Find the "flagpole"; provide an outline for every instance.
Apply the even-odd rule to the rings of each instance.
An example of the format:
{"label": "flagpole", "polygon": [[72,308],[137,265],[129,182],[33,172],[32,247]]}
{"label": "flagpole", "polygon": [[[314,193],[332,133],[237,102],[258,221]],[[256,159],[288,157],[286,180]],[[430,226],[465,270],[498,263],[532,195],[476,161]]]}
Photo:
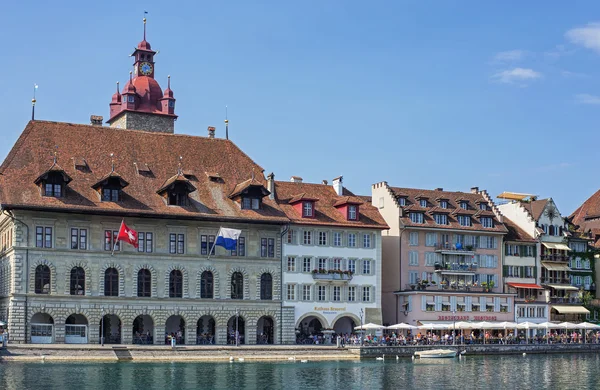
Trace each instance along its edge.
{"label": "flagpole", "polygon": [[[117,239],[115,240],[111,254],[111,257],[114,256],[114,252],[117,244],[119,240],[118,239],[118,233],[117,235]],[[124,218],[123,217],[122,222],[119,228],[119,233],[122,227],[124,222]],[[111,230],[111,235],[113,234]]]}
{"label": "flagpole", "polygon": [[212,252],[214,249],[216,245],[217,238],[218,238],[221,231],[221,226],[218,231],[216,237],[215,235],[215,240],[211,249],[209,250],[207,260],[209,260]]}

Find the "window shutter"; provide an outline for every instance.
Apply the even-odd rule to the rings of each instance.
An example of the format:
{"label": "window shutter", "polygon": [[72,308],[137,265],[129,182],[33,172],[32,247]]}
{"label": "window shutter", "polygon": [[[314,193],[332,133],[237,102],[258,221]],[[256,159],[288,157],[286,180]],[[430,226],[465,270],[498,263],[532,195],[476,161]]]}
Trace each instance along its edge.
{"label": "window shutter", "polygon": [[375,295],[375,286],[371,286],[373,287],[370,287],[370,302],[376,302]]}
{"label": "window shutter", "polygon": [[426,301],[427,297],[424,295],[422,295],[422,305],[421,309],[424,313],[426,310]]}
{"label": "window shutter", "polygon": [[408,304],[408,308],[407,308],[410,313],[412,310],[412,295],[409,295],[407,300]]}
{"label": "window shutter", "polygon": [[507,312],[512,312],[512,309],[513,303],[510,297],[508,297],[507,300]]}
{"label": "window shutter", "polygon": [[441,311],[442,307],[442,297],[440,296],[436,296],[435,299],[435,311]]}
{"label": "window shutter", "polygon": [[480,307],[480,311],[485,311],[486,309],[487,298],[483,296],[482,295],[479,299]]}
{"label": "window shutter", "polygon": [[494,297],[494,310],[495,312],[499,312],[500,310],[500,298],[498,297]]}
{"label": "window shutter", "polygon": [[495,287],[499,287],[498,275],[496,274],[494,274],[493,277],[493,279]]}
{"label": "window shutter", "polygon": [[427,272],[423,271],[421,276],[421,280],[427,280]]}
{"label": "window shutter", "polygon": [[451,296],[450,299],[450,310],[452,311],[456,311],[457,305],[457,297],[455,296]]}
{"label": "window shutter", "polygon": [[467,296],[466,298],[465,296],[465,311],[470,312],[472,311],[472,298],[471,296]]}
{"label": "window shutter", "polygon": [[537,283],[537,266],[534,266],[533,269],[533,275],[536,280]]}
{"label": "window shutter", "polygon": [[533,248],[533,256],[536,257],[537,255],[537,245],[534,245]]}
{"label": "window shutter", "polygon": [[503,276],[506,277],[507,277],[508,273],[508,266],[504,265],[503,268]]}

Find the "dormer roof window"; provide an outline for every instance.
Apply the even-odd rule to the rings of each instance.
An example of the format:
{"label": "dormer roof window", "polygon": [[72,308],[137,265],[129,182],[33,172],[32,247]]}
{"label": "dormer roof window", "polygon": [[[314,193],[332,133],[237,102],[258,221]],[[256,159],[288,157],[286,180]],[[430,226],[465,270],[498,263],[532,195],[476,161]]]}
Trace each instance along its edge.
{"label": "dormer roof window", "polygon": [[448,201],[446,200],[441,200],[440,203],[440,208],[447,209],[448,207]]}
{"label": "dormer roof window", "polygon": [[420,206],[423,207],[427,207],[427,200],[425,199],[420,199],[419,202]]}
{"label": "dormer roof window", "polygon": [[486,202],[482,202],[480,203],[479,204],[479,209],[482,210],[487,210],[487,204]]}
{"label": "dormer roof window", "polygon": [[96,183],[91,187],[99,192],[102,201],[109,202],[117,202],[122,200],[122,189],[130,184],[122,178],[117,172],[113,171],[102,178]]}
{"label": "dormer roof window", "polygon": [[356,205],[349,205],[348,208],[348,217],[347,215],[348,220],[357,220],[358,214],[358,206]]}
{"label": "dormer roof window", "polygon": [[241,209],[252,210],[258,210],[262,208],[262,199],[270,194],[270,193],[262,183],[253,178],[238,184],[229,196],[229,198],[239,203]]}
{"label": "dormer roof window", "polygon": [[313,202],[311,201],[305,201],[303,202],[302,203],[302,216],[305,217],[313,217]]}
{"label": "dormer roof window", "polygon": [[293,206],[300,215],[304,218],[315,218],[316,214],[315,203],[320,199],[312,197],[306,195],[306,193],[302,193],[292,197],[288,203]]}
{"label": "dormer roof window", "polygon": [[189,194],[197,189],[180,171],[178,174],[166,180],[157,193],[166,199],[168,205],[175,206],[187,206],[189,203]]}
{"label": "dormer roof window", "polygon": [[460,208],[467,210],[468,210],[468,202],[466,201],[460,201]]}
{"label": "dormer roof window", "polygon": [[406,197],[398,197],[397,199],[400,206],[406,206]]}
{"label": "dormer roof window", "polygon": [[41,187],[42,196],[60,198],[65,196],[65,187],[72,179],[56,162],[45,172],[40,175],[34,182],[37,185]]}
{"label": "dormer roof window", "polygon": [[359,211],[359,206],[364,203],[361,199],[356,197],[346,196],[339,200],[334,203],[334,207],[335,207],[345,216],[348,221],[358,221],[360,216]]}

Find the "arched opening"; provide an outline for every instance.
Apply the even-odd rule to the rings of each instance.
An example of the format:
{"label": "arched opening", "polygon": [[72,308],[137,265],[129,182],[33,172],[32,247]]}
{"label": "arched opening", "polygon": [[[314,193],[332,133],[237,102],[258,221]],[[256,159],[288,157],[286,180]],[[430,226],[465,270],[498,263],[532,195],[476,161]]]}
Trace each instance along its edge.
{"label": "arched opening", "polygon": [[65,320],[65,343],[72,344],[84,344],[88,343],[88,320],[84,315],[80,314],[72,314]]}
{"label": "arched opening", "polygon": [[323,333],[322,331],[323,327],[322,323],[318,317],[314,316],[308,316],[299,322],[298,326],[298,330],[297,343],[302,344],[316,344],[321,342],[323,338]]}
{"label": "arched opening", "polygon": [[38,265],[35,270],[35,294],[50,294],[50,268],[46,265]]}
{"label": "arched opening", "polygon": [[112,267],[105,270],[104,291],[104,296],[119,296],[119,277],[118,270]]}
{"label": "arched opening", "polygon": [[272,275],[269,273],[263,273],[261,276],[260,295],[260,299],[263,300],[272,300],[273,298],[273,289],[272,284],[273,286]]}
{"label": "arched opening", "polygon": [[243,274],[240,272],[234,272],[231,277],[231,299],[243,299],[243,285],[244,281],[243,278]]}
{"label": "arched opening", "polygon": [[182,316],[178,315],[173,315],[168,318],[165,325],[165,344],[171,345],[171,339],[175,338],[177,344],[185,344],[185,321]]}
{"label": "arched opening", "polygon": [[151,297],[151,271],[145,268],[138,271],[137,296],[140,297]]}
{"label": "arched opening", "polygon": [[348,316],[344,316],[339,318],[338,318],[334,325],[333,324],[333,328],[336,334],[351,334],[354,332],[354,328],[357,326],[353,318],[352,318]]}
{"label": "arched opening", "polygon": [[201,276],[201,298],[208,299],[212,299],[214,295],[214,280],[213,273],[209,271],[204,271]]}
{"label": "arched opening", "polygon": [[272,318],[267,316],[263,316],[258,320],[257,325],[257,344],[274,344],[274,322]]}
{"label": "arched opening", "polygon": [[209,315],[205,315],[198,320],[197,325],[196,344],[201,345],[210,345],[215,344],[216,323],[213,317]]}
{"label": "arched opening", "polygon": [[234,315],[229,320],[227,326],[227,340],[228,344],[236,345],[236,337],[238,344],[245,344],[245,321],[243,317]]}
{"label": "arched opening", "polygon": [[31,321],[31,343],[36,344],[49,344],[53,342],[53,335],[54,319],[49,314],[45,313],[37,313],[32,316]]}
{"label": "arched opening", "polygon": [[[121,344],[121,335],[122,325],[121,321],[119,317],[113,314],[106,314],[100,321],[99,327],[99,331],[100,337],[104,337],[104,344]],[[99,341],[102,343],[102,340]]]}
{"label": "arched opening", "polygon": [[85,270],[81,267],[75,267],[71,269],[70,276],[70,295],[85,295]]}
{"label": "arched opening", "polygon": [[169,281],[169,298],[182,298],[183,294],[183,276],[181,270],[174,270],[170,272]]}
{"label": "arched opening", "polygon": [[153,344],[154,328],[153,319],[148,315],[139,315],[134,319],[133,326],[133,344]]}

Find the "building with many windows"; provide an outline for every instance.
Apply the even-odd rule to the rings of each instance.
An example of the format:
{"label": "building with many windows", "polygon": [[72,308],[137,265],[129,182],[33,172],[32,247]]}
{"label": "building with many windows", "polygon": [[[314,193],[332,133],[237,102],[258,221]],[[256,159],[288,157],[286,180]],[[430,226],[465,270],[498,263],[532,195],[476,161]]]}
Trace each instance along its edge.
{"label": "building with many windows", "polygon": [[[536,267],[539,283],[544,289],[544,300],[549,306],[549,312],[546,317],[553,321],[578,321],[590,312],[582,304],[582,292],[579,287],[573,284],[571,249],[569,245],[569,239],[572,235],[569,231],[565,220],[561,215],[555,203],[551,198],[539,200],[533,195],[504,192],[497,197],[505,202],[497,206],[500,212],[528,235],[537,241],[536,250]],[[579,245],[574,243],[581,241],[574,239],[572,245]]]}
{"label": "building with many windows", "polygon": [[[233,344],[238,333],[241,344],[294,342],[294,331],[282,326],[286,318],[294,318],[293,309],[283,309],[281,303],[281,229],[290,221],[269,194],[262,169],[229,140],[216,138],[214,128],[209,127],[207,137],[174,134],[174,97],[170,86],[163,92],[154,77],[154,53],[144,37],[133,54],[136,70],[123,90],[116,92],[111,103],[111,127],[102,126],[102,118],[92,117],[93,126],[35,120],[29,123],[0,167],[0,320],[8,321],[12,343],[98,343],[103,336],[105,343],[165,344],[168,335],[185,344]],[[230,251],[213,245],[220,226],[243,230],[236,250]],[[116,242],[116,235],[123,220],[138,233],[138,248]]]}
{"label": "building with many windows", "polygon": [[289,325],[297,331],[299,341],[310,336],[318,335],[326,337],[332,333],[352,333],[354,328],[362,322],[381,323],[381,232],[387,225],[375,207],[371,205],[368,198],[356,196],[344,187],[341,176],[333,180],[332,185],[305,183],[298,177],[292,177],[291,182],[275,181],[269,191],[291,222],[283,237],[283,305],[294,309],[294,322]]}
{"label": "building with many windows", "polygon": [[404,322],[413,325],[438,321],[449,323],[457,320],[466,321],[470,320],[507,321],[513,318],[514,294],[504,292],[500,283],[502,276],[502,240],[507,230],[494,203],[487,193],[475,187],[469,193],[445,191],[441,188],[432,190],[393,187],[382,181],[372,186],[372,198],[390,229],[382,234],[383,268],[382,295],[384,323],[389,324]]}

